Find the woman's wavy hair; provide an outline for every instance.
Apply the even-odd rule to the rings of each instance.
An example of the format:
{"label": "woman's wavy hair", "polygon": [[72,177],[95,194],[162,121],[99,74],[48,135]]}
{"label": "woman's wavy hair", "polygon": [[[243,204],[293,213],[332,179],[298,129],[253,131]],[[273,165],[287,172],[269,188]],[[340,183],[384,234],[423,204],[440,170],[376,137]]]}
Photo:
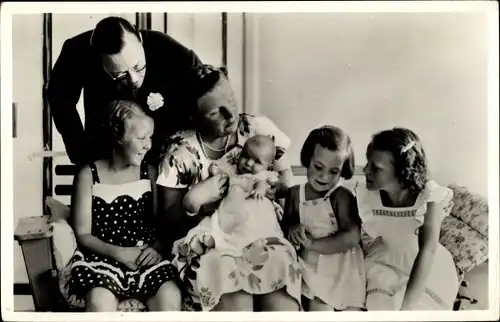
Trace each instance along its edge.
{"label": "woman's wavy hair", "polygon": [[205,64],[201,64],[192,67],[184,73],[183,78],[184,85],[183,88],[185,101],[187,105],[189,116],[191,116],[196,110],[199,98],[214,89],[221,79],[228,79],[228,72],[226,67],[216,67],[212,65]]}
{"label": "woman's wavy hair", "polygon": [[422,146],[421,141],[417,134],[406,128],[396,127],[389,130],[385,130],[377,133],[373,136],[368,148],[368,154],[375,150],[384,151],[391,153],[394,161],[395,174],[400,183],[406,188],[413,192],[417,193],[423,190],[427,181],[427,176],[428,172],[426,156],[425,152]]}
{"label": "woman's wavy hair", "polygon": [[351,179],[354,173],[355,165],[355,159],[352,145],[350,137],[345,131],[338,127],[328,125],[317,128],[311,131],[305,141],[301,150],[300,159],[303,166],[307,168],[309,167],[315,148],[317,144],[332,151],[338,151],[345,152],[347,156],[344,161],[341,171],[341,177],[347,180]]}

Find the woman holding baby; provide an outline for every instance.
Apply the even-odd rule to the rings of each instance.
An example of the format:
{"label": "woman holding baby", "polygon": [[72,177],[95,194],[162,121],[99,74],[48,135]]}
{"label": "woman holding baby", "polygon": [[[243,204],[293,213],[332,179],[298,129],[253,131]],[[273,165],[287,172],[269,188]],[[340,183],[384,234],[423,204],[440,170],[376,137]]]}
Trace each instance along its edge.
{"label": "woman holding baby", "polygon": [[[266,238],[258,238],[237,252],[227,249],[206,249],[214,240],[205,240],[207,230],[200,226],[192,230],[201,220],[205,214],[211,214],[234,181],[228,176],[229,169],[235,169],[243,157],[242,150],[247,140],[257,134],[270,137],[274,146],[272,160],[264,166],[264,158],[248,155],[253,149],[245,149],[247,166],[239,167],[243,172],[261,161],[263,170],[273,170],[279,174],[276,184],[268,189],[268,197],[282,194],[286,191],[292,176],[291,169],[283,156],[291,141],[269,118],[237,113],[237,104],[225,70],[200,66],[193,69],[187,81],[191,84],[189,92],[184,96],[191,100],[188,104],[190,119],[193,130],[182,131],[170,138],[160,164],[157,183],[160,197],[160,207],[166,219],[164,226],[169,231],[164,234],[172,241],[180,239],[173,247],[177,255],[173,263],[180,269],[180,273],[196,306],[204,310],[239,311],[253,311],[255,304],[265,311],[296,311],[300,309],[301,289],[301,275],[294,247],[284,238],[282,230],[275,230]],[[210,176],[209,169],[214,162],[222,170]],[[269,220],[277,223],[279,213],[272,208]]]}

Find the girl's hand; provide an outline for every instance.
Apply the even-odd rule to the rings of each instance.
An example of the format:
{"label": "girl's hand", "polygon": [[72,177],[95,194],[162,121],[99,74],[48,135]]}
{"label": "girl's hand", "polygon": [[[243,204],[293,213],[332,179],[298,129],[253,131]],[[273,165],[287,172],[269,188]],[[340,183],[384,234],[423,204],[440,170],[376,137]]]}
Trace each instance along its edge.
{"label": "girl's hand", "polygon": [[306,232],[305,235],[305,241],[303,243],[304,248],[310,248],[312,244],[313,238],[310,234]]}
{"label": "girl's hand", "polygon": [[143,249],[139,247],[120,247],[115,255],[115,259],[125,265],[129,269],[134,271],[138,269],[137,259],[138,259],[141,254]]}
{"label": "girl's hand", "polygon": [[278,184],[278,182],[269,180],[266,188],[265,197],[270,200],[274,200],[276,195]]}
{"label": "girl's hand", "polygon": [[291,228],[289,231],[288,239],[296,246],[305,245],[303,244],[307,242],[306,231],[305,233],[305,228],[304,226],[299,224]]}
{"label": "girl's hand", "polygon": [[162,260],[162,256],[159,254],[157,250],[152,247],[146,247],[146,248],[142,250],[142,251],[136,260],[136,264],[139,268],[152,266],[157,264]]}

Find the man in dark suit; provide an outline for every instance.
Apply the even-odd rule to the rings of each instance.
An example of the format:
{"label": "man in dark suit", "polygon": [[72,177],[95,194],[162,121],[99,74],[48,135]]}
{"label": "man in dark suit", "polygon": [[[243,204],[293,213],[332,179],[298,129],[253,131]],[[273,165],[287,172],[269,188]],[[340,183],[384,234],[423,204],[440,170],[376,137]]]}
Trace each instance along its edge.
{"label": "man in dark suit", "polygon": [[[105,156],[106,152],[102,142],[102,126],[106,108],[111,101],[118,99],[132,100],[148,110],[155,120],[155,133],[153,137],[153,146],[149,154],[149,160],[155,160],[162,142],[165,137],[181,127],[184,119],[181,115],[183,86],[189,86],[180,80],[184,72],[194,65],[201,63],[196,54],[169,36],[161,32],[146,30],[138,30],[127,20],[117,17],[109,17],[100,21],[93,30],[88,31],[66,40],[50,76],[46,94],[56,127],[63,139],[68,156],[72,163],[82,165]],[[82,89],[84,101],[85,128],[81,122],[76,108]]]}

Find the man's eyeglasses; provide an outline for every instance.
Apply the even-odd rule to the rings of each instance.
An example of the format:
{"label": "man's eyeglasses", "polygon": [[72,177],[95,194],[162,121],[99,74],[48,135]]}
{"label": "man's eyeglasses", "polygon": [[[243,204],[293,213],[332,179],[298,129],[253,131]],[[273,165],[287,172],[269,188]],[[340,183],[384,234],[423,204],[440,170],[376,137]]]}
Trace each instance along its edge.
{"label": "man's eyeglasses", "polygon": [[146,64],[142,65],[139,65],[129,69],[129,70],[122,72],[116,75],[112,75],[103,65],[103,67],[106,72],[113,80],[114,81],[122,81],[126,79],[129,75],[131,73],[139,74],[140,75],[144,72],[146,68]]}

